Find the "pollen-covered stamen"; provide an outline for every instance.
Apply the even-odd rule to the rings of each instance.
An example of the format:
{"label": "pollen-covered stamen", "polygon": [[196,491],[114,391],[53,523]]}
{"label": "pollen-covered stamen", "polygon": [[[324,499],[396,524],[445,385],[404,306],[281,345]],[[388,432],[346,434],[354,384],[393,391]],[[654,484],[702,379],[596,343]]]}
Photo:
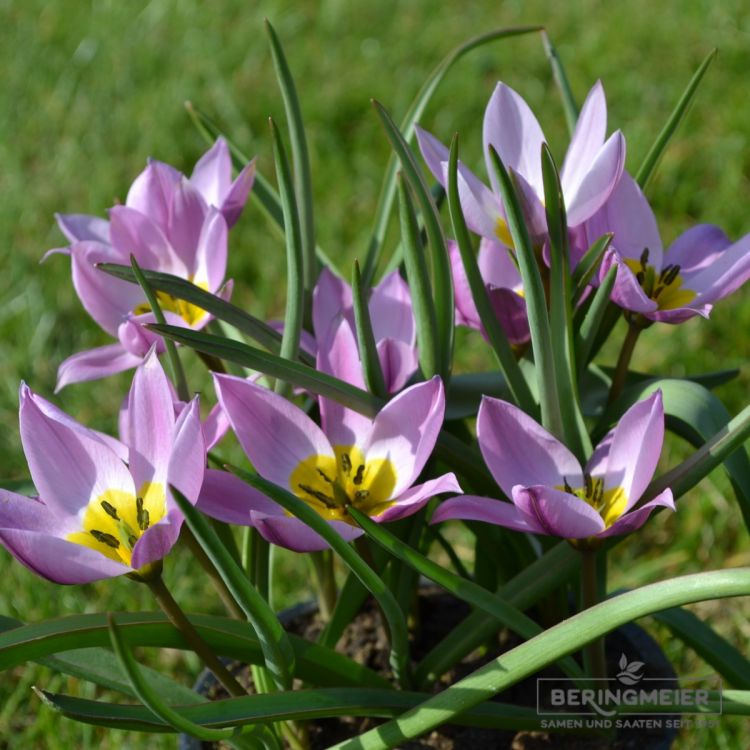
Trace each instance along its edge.
{"label": "pollen-covered stamen", "polygon": [[657,275],[655,267],[649,264],[649,249],[645,247],[638,261],[630,258],[624,260],[627,265],[635,275],[646,296],[658,303],[659,309],[666,310],[675,309],[688,304],[695,298],[696,294],[693,290],[683,288],[683,280],[680,274],[681,268],[680,264],[666,264]]}
{"label": "pollen-covered stamen", "polygon": [[138,526],[141,531],[144,531],[148,529],[150,520],[150,516],[149,511],[144,508],[144,502],[143,498],[139,497],[136,500],[136,513]]}
{"label": "pollen-covered stamen", "polygon": [[323,492],[300,482],[298,485],[299,489],[316,499],[327,507],[330,508],[335,508],[336,504],[333,498],[328,496]]}
{"label": "pollen-covered stamen", "polygon": [[120,543],[115,537],[108,533],[95,529],[91,529],[89,533],[95,540],[112,548],[117,549]]}
{"label": "pollen-covered stamen", "polygon": [[116,509],[112,504],[105,500],[100,502],[102,509],[112,518],[118,521],[120,520]]}
{"label": "pollen-covered stamen", "polygon": [[363,481],[363,477],[365,469],[365,465],[361,463],[358,467],[353,481],[355,485],[361,485]]}
{"label": "pollen-covered stamen", "polygon": [[577,488],[572,488],[565,477],[563,480],[563,486],[557,488],[575,496],[587,503],[600,514],[607,528],[622,515],[627,505],[627,498],[622,487],[604,490],[604,479],[600,477],[594,477],[585,472],[583,479],[583,487]]}
{"label": "pollen-covered stamen", "polygon": [[344,474],[349,475],[352,468],[352,464],[351,459],[348,453],[342,452],[340,460],[342,469]]}

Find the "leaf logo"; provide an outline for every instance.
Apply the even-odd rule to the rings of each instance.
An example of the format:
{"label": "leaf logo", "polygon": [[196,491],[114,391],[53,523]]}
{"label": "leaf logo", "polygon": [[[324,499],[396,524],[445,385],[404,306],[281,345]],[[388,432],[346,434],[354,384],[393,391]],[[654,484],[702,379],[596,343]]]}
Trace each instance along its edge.
{"label": "leaf logo", "polygon": [[644,666],[644,663],[640,661],[634,661],[629,663],[625,654],[621,654],[619,665],[620,670],[617,675],[617,679],[622,683],[626,685],[636,685],[644,676],[641,670]]}

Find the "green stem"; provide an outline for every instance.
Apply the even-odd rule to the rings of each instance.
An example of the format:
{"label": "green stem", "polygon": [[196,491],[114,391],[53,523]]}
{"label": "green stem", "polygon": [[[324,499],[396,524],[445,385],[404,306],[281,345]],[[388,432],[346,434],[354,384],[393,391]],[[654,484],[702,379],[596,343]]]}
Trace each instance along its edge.
{"label": "green stem", "polygon": [[309,555],[312,565],[318,597],[319,610],[321,617],[325,622],[329,621],[335,607],[338,595],[333,566],[333,557],[329,550],[313,552]]}
{"label": "green stem", "polygon": [[160,607],[191,648],[214,674],[231,696],[235,697],[247,695],[246,691],[229,672],[195,629],[167,588],[162,578],[159,576],[145,580],[154,595]]}
{"label": "green stem", "polygon": [[[599,593],[597,550],[582,550],[581,582],[582,604],[583,609],[588,609],[600,602]],[[607,675],[604,641],[604,637],[597,637],[584,647],[584,660],[589,677],[596,679],[606,679]]]}
{"label": "green stem", "polygon": [[626,381],[628,370],[633,353],[640,334],[643,329],[630,322],[618,359],[609,394],[608,403],[614,402],[622,391]]}

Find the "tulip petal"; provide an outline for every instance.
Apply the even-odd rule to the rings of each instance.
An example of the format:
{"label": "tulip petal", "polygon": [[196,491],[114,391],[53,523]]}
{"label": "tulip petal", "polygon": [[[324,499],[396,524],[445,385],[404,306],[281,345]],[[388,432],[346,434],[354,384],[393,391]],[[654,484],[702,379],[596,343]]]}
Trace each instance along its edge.
{"label": "tulip petal", "polygon": [[575,496],[551,487],[539,485],[528,487],[518,485],[512,489],[512,498],[515,505],[531,524],[538,524],[542,533],[569,539],[581,539],[600,534],[606,527],[599,513],[585,501]]}
{"label": "tulip petal", "polygon": [[142,358],[129,352],[120,343],[116,343],[77,353],[63,361],[58,368],[55,392],[56,394],[69,384],[95,380],[119,373],[137,366]]}
{"label": "tulip petal", "polygon": [[671,490],[667,489],[658,495],[657,497],[641,506],[626,513],[601,534],[598,537],[606,537],[630,533],[640,528],[656,508],[661,506],[676,510]]}
{"label": "tulip petal", "polygon": [[[328,549],[328,543],[314,531],[295,517],[272,515],[267,516],[259,512],[251,511],[251,518],[252,524],[264,538],[269,542],[297,552],[310,552]],[[343,522],[333,521],[328,521],[329,525],[348,542],[362,535],[362,530]]]}
{"label": "tulip petal", "polygon": [[234,181],[225,196],[220,206],[221,213],[230,229],[238,220],[243,210],[250,192],[254,183],[256,172],[256,161],[254,157],[242,170],[238,176]]}
{"label": "tulip petal", "polygon": [[750,233],[720,252],[708,267],[691,276],[689,287],[698,293],[698,297],[691,302],[691,307],[712,303],[727,296],[735,291],[750,278]]}
{"label": "tulip petal", "polygon": [[212,207],[206,215],[199,234],[195,251],[193,270],[193,282],[198,285],[206,284],[208,291],[215,293],[224,281],[227,265],[228,231],[226,222],[222,214]]}
{"label": "tulip petal", "polygon": [[154,562],[163,559],[177,542],[184,517],[178,509],[174,508],[155,524],[149,527],[139,538],[132,550],[131,564],[132,568],[137,569]]}
{"label": "tulip petal", "polygon": [[627,410],[614,429],[604,477],[604,490],[622,488],[627,499],[626,509],[633,507],[640,498],[653,476],[661,453],[664,435],[664,412],[661,391],[657,391],[648,398],[635,404]]}
{"label": "tulip petal", "polygon": [[393,500],[385,510],[379,513],[375,510],[372,515],[373,519],[379,522],[390,522],[409,516],[417,512],[434,496],[445,493],[461,493],[462,491],[454,474],[448,473],[414,486]]}
{"label": "tulip petal", "polygon": [[581,109],[572,138],[565,157],[561,173],[561,181],[564,194],[570,194],[578,187],[605,141],[607,121],[607,111],[605,95],[601,81],[597,81],[590,91]]}
{"label": "tulip petal", "polygon": [[431,519],[431,524],[448,520],[468,520],[485,522],[522,532],[535,533],[544,533],[541,528],[531,519],[522,514],[513,504],[493,498],[469,495],[465,495],[444,500],[436,509]]}
{"label": "tulip petal", "polygon": [[312,308],[313,328],[316,341],[320,342],[326,340],[332,327],[351,309],[353,304],[351,287],[344,281],[334,274],[325,266],[321,272],[314,290]]}
{"label": "tulip petal", "polygon": [[542,144],[546,141],[536,118],[526,102],[511,88],[500,82],[496,87],[486,107],[483,125],[483,139],[485,156],[495,195],[501,193],[492,166],[489,147],[493,146],[505,167],[518,173],[527,181],[539,197],[544,195],[540,156]]}
{"label": "tulip petal", "polygon": [[243,449],[259,474],[270,481],[290,489],[289,478],[300,462],[314,455],[334,456],[334,452],[324,433],[304,412],[282,397],[262,387],[235,376],[215,374],[214,381],[218,398]]}
{"label": "tulip petal", "polygon": [[198,190],[207,204],[219,208],[230,187],[232,171],[231,157],[227,143],[223,137],[219,137],[211,147],[196,163],[190,178],[190,182],[194,188]]}
{"label": "tulip petal", "polygon": [[126,200],[126,206],[148,217],[162,228],[167,226],[174,187],[182,177],[180,172],[168,164],[155,160],[150,160],[146,167],[131,185]]}
{"label": "tulip petal", "polygon": [[367,461],[377,458],[390,459],[396,474],[396,482],[391,496],[398,496],[411,485],[422,470],[433,449],[443,421],[445,406],[444,387],[439,377],[435,376],[429,381],[416,384],[406,389],[385,405],[372,422],[372,429],[361,447]]}
{"label": "tulip petal", "polygon": [[266,515],[286,515],[281,507],[259,491],[252,487],[235,475],[224,471],[206,469],[196,506],[201,512],[211,517],[230,524],[242,526],[251,526],[251,510]]}
{"label": "tulip petal", "polygon": [[418,357],[415,347],[402,341],[386,338],[377,343],[376,348],[388,393],[395,393],[402,389],[418,367]]}
{"label": "tulip petal", "polygon": [[481,329],[481,322],[476,307],[457,244],[454,240],[449,240],[447,244],[453,281],[456,312],[455,324],[469,327],[477,330]]}
{"label": "tulip petal", "polygon": [[53,410],[46,409],[39,405],[45,401],[22,383],[20,391],[20,430],[23,447],[35,486],[48,505],[59,514],[76,515],[93,499],[113,489],[134,493],[133,481],[125,466],[113,450],[97,437],[82,429],[74,429],[70,424],[70,420],[58,421]]}
{"label": "tulip petal", "polygon": [[580,464],[573,454],[552,435],[517,407],[504,401],[484,396],[478,413],[477,428],[478,442],[486,464],[499,486],[510,499],[514,485],[528,486],[542,484],[552,487],[561,486],[567,481],[572,486],[582,486],[583,479]]}
{"label": "tulip petal", "polygon": [[72,243],[80,241],[95,241],[109,245],[109,222],[101,217],[83,214],[64,214],[56,213],[55,218],[58,226],[68,240]]}
{"label": "tulip petal", "polygon": [[198,498],[205,473],[206,449],[200,417],[199,400],[197,396],[182,410],[174,425],[173,432],[169,439],[170,451],[167,473],[167,482],[174,487],[188,500],[194,504]]}
{"label": "tulip petal", "polygon": [[490,287],[488,291],[490,300],[493,310],[511,344],[518,345],[525,343],[531,338],[525,299],[515,292],[508,289],[498,289]]}
{"label": "tulip petal", "polygon": [[722,229],[717,226],[709,224],[699,224],[682,233],[670,246],[665,253],[665,264],[675,264],[680,266],[680,275],[688,288],[694,288],[690,282],[694,275],[712,266],[732,243]]}
{"label": "tulip petal", "polygon": [[407,283],[396,270],[385,276],[381,281],[372,291],[368,306],[372,322],[373,332],[376,342],[389,338],[404,342],[410,345],[414,345],[416,338],[416,328],[412,308],[411,294]]}
{"label": "tulip petal", "polygon": [[618,129],[603,145],[587,172],[572,190],[572,194],[565,194],[568,225],[574,227],[589,219],[606,201],[611,195],[622,175],[624,167],[626,150],[624,137]]}
{"label": "tulip petal", "polygon": [[210,451],[223,439],[230,427],[229,422],[220,404],[216,404],[209,412],[206,418],[203,422],[203,437],[205,444],[206,451]]}
{"label": "tulip petal", "polygon": [[519,291],[523,288],[520,273],[516,264],[513,260],[509,249],[499,242],[482,238],[480,245],[477,260],[482,277],[485,283],[499,288],[504,288]]}
{"label": "tulip petal", "polygon": [[600,268],[600,279],[604,278],[613,264],[617,266],[616,279],[610,299],[616,304],[626,310],[643,314],[650,318],[658,309],[658,303],[646,295],[641,285],[632,271],[618,254],[612,250],[607,250]]}
{"label": "tulip petal", "polygon": [[170,244],[180,258],[186,269],[188,276],[194,276],[196,268],[196,257],[199,239],[208,211],[208,207],[200,192],[183,176],[175,185],[173,193],[166,233]]}

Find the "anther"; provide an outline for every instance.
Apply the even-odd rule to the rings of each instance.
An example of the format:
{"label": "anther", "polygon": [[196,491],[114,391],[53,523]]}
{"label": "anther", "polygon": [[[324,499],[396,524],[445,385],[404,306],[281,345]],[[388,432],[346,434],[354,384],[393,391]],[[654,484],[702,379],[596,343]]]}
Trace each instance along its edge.
{"label": "anther", "polygon": [[332,484],[333,480],[329,478],[325,472],[321,469],[317,467],[316,468],[316,469],[318,473],[323,479],[325,481],[330,484]]}
{"label": "anther", "polygon": [[640,263],[643,270],[645,270],[648,264],[649,256],[650,253],[648,248],[646,247],[643,251],[640,257]]}
{"label": "anther", "polygon": [[140,530],[144,531],[149,528],[150,518],[149,510],[144,509],[143,505],[144,503],[143,498],[139,497],[136,499],[137,521]]}
{"label": "anther", "polygon": [[341,460],[342,468],[345,474],[350,474],[352,466],[352,462],[348,453],[343,453],[341,456]]}
{"label": "anther", "polygon": [[112,504],[105,500],[103,500],[100,504],[103,509],[109,516],[115,520],[120,520],[118,514],[117,510]]}
{"label": "anther", "polygon": [[564,491],[569,494],[574,494],[573,491],[572,487],[568,483],[566,478],[563,478],[564,482]]}
{"label": "anther", "polygon": [[363,476],[365,468],[364,464],[360,464],[357,469],[356,474],[353,480],[355,485],[360,485],[363,480]]}
{"label": "anther", "polygon": [[368,490],[360,490],[355,493],[354,501],[357,502],[362,501],[368,498],[369,494],[370,494]]}
{"label": "anther", "polygon": [[322,492],[313,488],[308,485],[299,483],[299,488],[319,501],[329,508],[334,508],[336,505],[332,498],[328,497]]}
{"label": "anther", "polygon": [[110,534],[95,529],[91,529],[90,533],[97,541],[115,549],[119,548],[119,541],[115,537]]}

